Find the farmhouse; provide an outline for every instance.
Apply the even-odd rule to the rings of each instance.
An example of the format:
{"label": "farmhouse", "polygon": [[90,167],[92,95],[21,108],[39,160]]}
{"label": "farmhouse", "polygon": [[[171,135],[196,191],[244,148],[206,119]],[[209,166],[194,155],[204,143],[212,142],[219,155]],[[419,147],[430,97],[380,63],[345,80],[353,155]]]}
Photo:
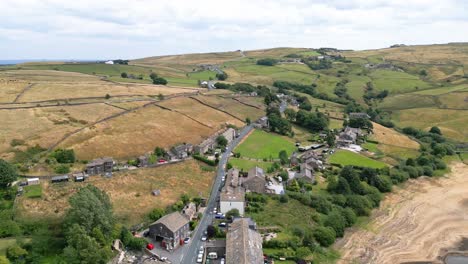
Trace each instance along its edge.
{"label": "farmhouse", "polygon": [[107,173],[111,173],[112,171],[114,162],[112,158],[107,157],[105,158],[100,158],[92,160],[91,162],[87,164],[86,169],[86,173],[89,175],[95,175]]}
{"label": "farmhouse", "polygon": [[302,179],[307,182],[311,183],[315,182],[315,177],[313,169],[310,165],[306,163],[302,163],[300,166],[300,172],[295,174],[297,175],[294,177],[297,179]]}
{"label": "farmhouse", "polygon": [[263,264],[264,262],[263,254],[262,249],[262,239],[260,234],[254,230],[249,228],[249,220],[245,218],[236,218],[230,226],[227,233],[226,242],[226,264]]}
{"label": "farmhouse", "polygon": [[108,61],[106,61],[105,64],[112,65],[115,63],[111,60]]}
{"label": "farmhouse", "polygon": [[191,221],[197,218],[197,208],[195,203],[191,202],[186,205],[185,206],[182,211],[182,214]]}
{"label": "farmhouse", "polygon": [[141,155],[143,156],[138,157],[138,166],[140,167],[144,167],[148,166],[149,163],[148,158],[146,155]]}
{"label": "farmhouse", "polygon": [[175,212],[164,216],[155,222],[150,225],[149,230],[149,236],[155,240],[163,242],[163,247],[170,250],[176,248],[180,245],[184,238],[188,237],[189,233],[189,220],[185,216],[178,212]]}
{"label": "farmhouse", "polygon": [[239,170],[235,169],[230,169],[227,173],[226,181],[225,185],[222,190],[220,196],[220,212],[224,214],[232,209],[236,209],[239,211],[240,215],[244,215],[245,201],[245,189],[241,186],[240,181],[239,174]]}
{"label": "farmhouse", "polygon": [[194,152],[197,152],[203,154],[207,152],[216,148],[216,140],[219,135],[220,135],[224,136],[227,140],[229,145],[229,143],[236,137],[236,130],[232,128],[229,128],[223,131],[222,130],[217,132],[208,138],[206,139],[198,145],[194,147]]}
{"label": "farmhouse", "polygon": [[28,187],[30,185],[36,185],[40,184],[40,182],[39,178],[29,178],[27,179],[27,183]]}
{"label": "farmhouse", "polygon": [[358,128],[356,128],[346,127],[343,132],[340,133],[336,142],[339,147],[345,147],[350,145],[351,144],[356,144],[357,140],[358,137],[362,135],[362,131]]}
{"label": "farmhouse", "polygon": [[185,144],[180,144],[175,146],[171,148],[170,152],[171,156],[177,159],[183,159],[188,157],[193,150],[193,145],[191,144],[183,143]]}
{"label": "farmhouse", "polygon": [[254,125],[255,127],[260,129],[264,128],[268,128],[269,126],[268,117],[265,116],[258,119]]}
{"label": "farmhouse", "polygon": [[318,155],[313,151],[308,151],[301,156],[302,162],[309,165],[309,166],[315,170],[318,170],[323,169],[323,163],[320,159]]}
{"label": "farmhouse", "polygon": [[261,193],[265,193],[265,191],[266,181],[264,172],[262,168],[256,166],[250,170],[249,170],[247,178],[243,179],[242,184],[243,187],[249,192]]}

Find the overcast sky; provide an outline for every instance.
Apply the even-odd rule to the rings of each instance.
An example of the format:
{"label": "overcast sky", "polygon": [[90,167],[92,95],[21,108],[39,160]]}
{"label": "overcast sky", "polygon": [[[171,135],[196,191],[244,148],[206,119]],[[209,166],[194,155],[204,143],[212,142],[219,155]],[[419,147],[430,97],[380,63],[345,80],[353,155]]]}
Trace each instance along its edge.
{"label": "overcast sky", "polygon": [[272,0],[268,1],[252,0],[112,0],[0,0],[0,59],[94,59],[137,58],[158,55],[217,51],[244,50],[277,47],[333,47],[345,49],[369,49],[386,47],[394,43],[424,44],[468,41],[468,0],[329,0],[325,1],[303,0]]}

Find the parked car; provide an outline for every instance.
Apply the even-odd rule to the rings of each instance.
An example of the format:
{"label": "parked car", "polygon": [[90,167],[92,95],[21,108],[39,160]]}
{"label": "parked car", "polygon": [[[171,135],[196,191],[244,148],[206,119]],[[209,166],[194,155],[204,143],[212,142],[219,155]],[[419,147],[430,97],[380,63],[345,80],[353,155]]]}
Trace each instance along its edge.
{"label": "parked car", "polygon": [[226,223],[224,222],[220,222],[222,223],[218,224],[219,227],[226,227]]}
{"label": "parked car", "polygon": [[187,244],[190,242],[190,237],[188,237],[184,239],[184,243]]}
{"label": "parked car", "polygon": [[206,236],[202,236],[201,239],[201,241],[206,241],[207,239],[207,237]]}
{"label": "parked car", "polygon": [[159,158],[158,163],[165,163],[168,162],[164,159],[160,159]]}
{"label": "parked car", "polygon": [[225,264],[225,259],[223,258],[221,258],[220,264]]}
{"label": "parked car", "polygon": [[215,218],[216,219],[224,219],[225,217],[225,215],[221,213],[216,213]]}
{"label": "parked car", "polygon": [[195,262],[199,263],[202,263],[203,261],[203,254],[198,254],[197,261]]}

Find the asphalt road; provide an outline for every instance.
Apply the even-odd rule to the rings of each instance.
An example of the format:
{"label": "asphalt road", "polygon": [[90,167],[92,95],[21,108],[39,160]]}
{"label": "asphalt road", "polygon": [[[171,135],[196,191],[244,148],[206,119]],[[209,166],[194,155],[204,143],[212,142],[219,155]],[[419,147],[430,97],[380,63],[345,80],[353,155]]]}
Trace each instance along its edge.
{"label": "asphalt road", "polygon": [[180,263],[185,264],[191,264],[196,263],[199,247],[205,244],[201,240],[201,238],[208,225],[211,224],[214,216],[212,213],[213,209],[217,206],[216,202],[218,197],[219,197],[221,184],[222,184],[222,178],[226,173],[225,169],[229,156],[232,151],[247,134],[253,129],[253,125],[249,125],[244,127],[237,138],[233,140],[229,146],[227,146],[227,150],[223,153],[219,161],[216,178],[214,182],[212,190],[207,205],[205,213],[202,218],[197,227],[194,231],[189,246],[183,247],[183,251],[181,255]]}

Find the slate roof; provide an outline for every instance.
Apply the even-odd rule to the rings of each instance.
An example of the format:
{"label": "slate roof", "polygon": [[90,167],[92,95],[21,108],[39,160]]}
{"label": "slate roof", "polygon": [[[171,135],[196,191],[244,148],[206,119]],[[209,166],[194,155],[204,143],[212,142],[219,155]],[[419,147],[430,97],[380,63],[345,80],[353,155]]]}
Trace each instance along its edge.
{"label": "slate roof", "polygon": [[246,218],[238,218],[231,224],[228,230],[226,241],[226,264],[263,264],[262,239],[259,233],[249,228],[249,220]]}
{"label": "slate roof", "polygon": [[183,215],[179,212],[174,212],[172,213],[164,216],[152,224],[150,225],[160,224],[158,223],[165,225],[170,231],[175,232],[181,228],[185,225],[189,223],[189,220]]}

